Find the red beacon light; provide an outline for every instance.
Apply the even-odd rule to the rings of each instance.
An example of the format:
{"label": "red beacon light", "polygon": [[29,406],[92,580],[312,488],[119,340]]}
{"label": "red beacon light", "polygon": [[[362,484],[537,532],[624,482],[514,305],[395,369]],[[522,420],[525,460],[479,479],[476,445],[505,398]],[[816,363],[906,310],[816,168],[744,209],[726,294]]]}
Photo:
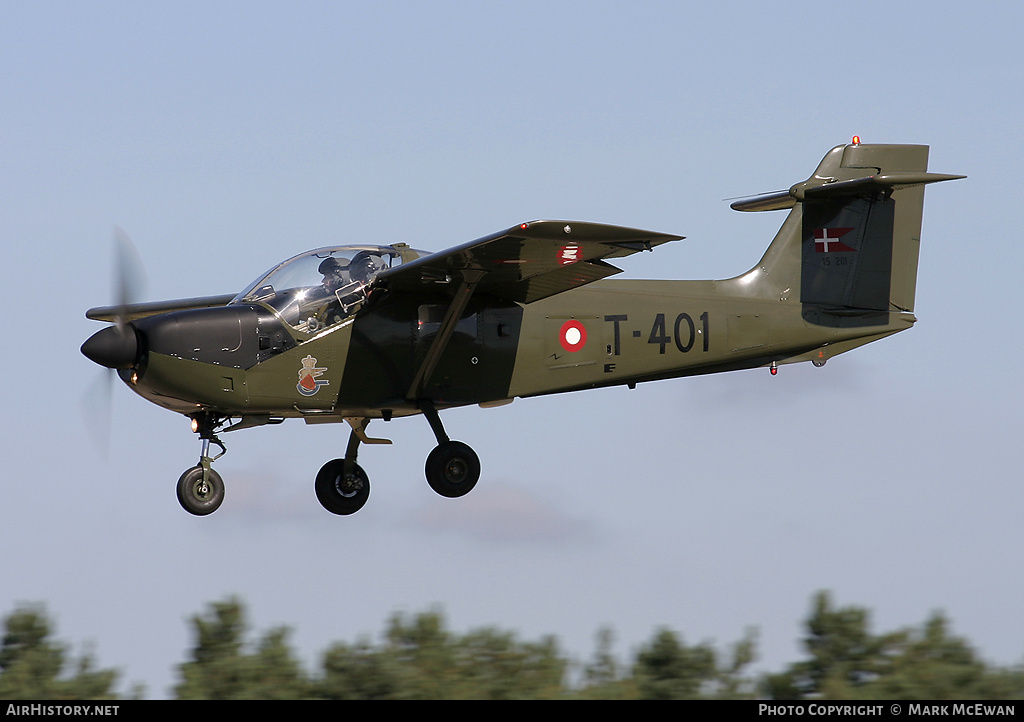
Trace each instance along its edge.
{"label": "red beacon light", "polygon": [[852,145],[859,145],[861,141],[860,142],[860,138],[858,135],[854,135],[852,139]]}

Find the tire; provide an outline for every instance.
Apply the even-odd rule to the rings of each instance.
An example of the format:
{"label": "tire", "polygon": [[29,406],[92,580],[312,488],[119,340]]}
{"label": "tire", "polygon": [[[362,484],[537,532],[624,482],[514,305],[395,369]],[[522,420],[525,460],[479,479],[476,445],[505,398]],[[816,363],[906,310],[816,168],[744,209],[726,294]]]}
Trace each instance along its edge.
{"label": "tire", "polygon": [[440,444],[431,451],[426,460],[425,472],[428,483],[435,492],[447,498],[457,498],[469,493],[475,486],[480,476],[480,463],[477,454],[466,444],[456,441],[449,441]]}
{"label": "tire", "polygon": [[370,484],[366,472],[357,464],[353,462],[351,474],[345,477],[345,459],[336,459],[326,463],[318,472],[315,483],[315,489],[318,500],[327,511],[339,515],[350,515],[362,508],[369,496]]}
{"label": "tire", "polygon": [[222,477],[214,470],[210,468],[207,483],[203,485],[203,466],[197,466],[185,471],[178,480],[177,487],[177,493],[178,501],[185,510],[194,515],[203,516],[210,514],[217,510],[223,501],[225,492]]}

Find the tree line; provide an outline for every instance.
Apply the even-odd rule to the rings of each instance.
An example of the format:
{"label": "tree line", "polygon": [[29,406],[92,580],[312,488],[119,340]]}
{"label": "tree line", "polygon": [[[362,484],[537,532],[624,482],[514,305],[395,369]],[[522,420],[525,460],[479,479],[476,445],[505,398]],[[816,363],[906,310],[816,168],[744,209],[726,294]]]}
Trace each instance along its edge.
{"label": "tree line", "polygon": [[[323,653],[318,670],[304,671],[289,643],[289,627],[274,628],[250,642],[244,604],[236,597],[213,603],[190,620],[195,641],[187,660],[178,665],[177,699],[873,699],[877,700],[1024,699],[1024,666],[1000,667],[984,663],[967,641],[952,634],[946,616],[935,612],[922,625],[879,634],[871,632],[869,611],[861,606],[836,607],[827,591],[815,594],[802,641],[806,657],[776,673],[750,673],[756,658],[756,634],[751,630],[723,653],[707,643],[688,645],[676,631],[660,628],[623,665],[612,652],[613,632],[599,629],[594,657],[583,663],[572,662],[560,650],[554,636],[526,642],[513,633],[490,627],[459,634],[449,630],[439,610],[391,617],[378,644],[365,637],[353,643],[335,642]],[[117,669],[98,669],[90,652],[74,659],[65,644],[55,640],[48,614],[42,605],[21,605],[5,618],[0,658],[0,699],[63,700],[116,700]],[[146,690],[136,685],[125,697],[143,697]]]}

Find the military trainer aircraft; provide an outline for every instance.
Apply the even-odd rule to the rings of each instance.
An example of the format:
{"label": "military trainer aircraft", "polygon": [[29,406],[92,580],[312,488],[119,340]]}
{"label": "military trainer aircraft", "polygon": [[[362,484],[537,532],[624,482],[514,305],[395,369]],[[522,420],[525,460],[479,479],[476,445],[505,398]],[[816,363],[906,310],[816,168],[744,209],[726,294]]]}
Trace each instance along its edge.
{"label": "military trainer aircraft", "polygon": [[830,150],[810,177],[782,191],[736,201],[731,207],[743,211],[790,210],[761,260],[745,274],[725,280],[603,280],[621,271],[609,261],[682,239],[676,235],[585,222],[536,220],[433,254],[402,244],[322,247],[285,260],[236,294],[151,303],[127,303],[90,309],[87,318],[114,323],[85,341],[83,355],[112,370],[141,397],[189,418],[202,443],[199,463],[182,474],[176,489],[181,506],[196,516],[215,512],[224,498],[224,482],[210,464],[227,451],[217,434],[297,418],[310,424],[346,422],[352,427],[344,456],[327,462],[315,477],[316,497],[329,512],[345,515],[361,509],[369,495],[369,479],[356,460],[360,443],[391,443],[366,435],[370,420],[423,414],[438,442],[425,461],[426,481],[442,497],[459,497],[471,491],[480,476],[480,460],[467,444],[449,439],[438,412],[463,405],[497,406],[524,397],[751,368],[809,361],[821,367],[830,357],[912,327],[924,185],[964,177],[927,172],[928,146],[862,144],[857,140]]}

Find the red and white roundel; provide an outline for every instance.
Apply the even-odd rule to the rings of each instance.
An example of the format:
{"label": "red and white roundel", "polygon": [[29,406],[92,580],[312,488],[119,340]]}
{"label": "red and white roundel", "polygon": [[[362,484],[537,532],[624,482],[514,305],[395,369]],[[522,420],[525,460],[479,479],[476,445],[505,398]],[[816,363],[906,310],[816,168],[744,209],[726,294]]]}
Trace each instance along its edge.
{"label": "red and white roundel", "polygon": [[565,351],[574,352],[581,350],[586,343],[587,335],[586,329],[584,325],[578,321],[574,320],[568,320],[562,326],[560,332],[560,342]]}

